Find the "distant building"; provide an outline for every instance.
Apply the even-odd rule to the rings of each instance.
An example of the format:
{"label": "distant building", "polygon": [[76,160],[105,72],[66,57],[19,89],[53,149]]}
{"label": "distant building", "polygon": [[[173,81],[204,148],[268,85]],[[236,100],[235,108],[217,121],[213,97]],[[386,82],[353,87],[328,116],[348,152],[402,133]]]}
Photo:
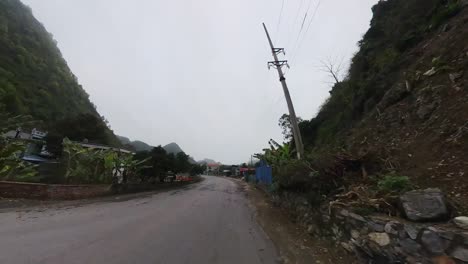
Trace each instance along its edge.
{"label": "distant building", "polygon": [[5,137],[10,138],[23,139],[27,139],[42,140],[47,136],[47,132],[43,132],[34,128],[32,129],[31,133],[29,133],[23,132],[21,128],[17,128],[16,130],[12,130],[4,134]]}
{"label": "distant building", "polygon": [[206,164],[206,169],[207,167],[206,172],[208,174],[215,174],[219,173],[219,172],[221,165],[222,164],[216,163],[210,163]]}
{"label": "distant building", "polygon": [[[56,162],[53,154],[48,152],[46,148],[46,145],[44,140],[47,135],[47,132],[43,132],[35,128],[29,133],[23,132],[21,128],[10,131],[3,135],[8,138],[27,141],[28,142],[26,146],[25,150],[22,155],[22,159],[29,162],[35,163]],[[134,154],[134,152],[124,149],[118,148],[97,144],[85,142],[74,142],[85,148],[95,149],[102,150],[112,150],[116,152],[124,153],[129,154]]]}

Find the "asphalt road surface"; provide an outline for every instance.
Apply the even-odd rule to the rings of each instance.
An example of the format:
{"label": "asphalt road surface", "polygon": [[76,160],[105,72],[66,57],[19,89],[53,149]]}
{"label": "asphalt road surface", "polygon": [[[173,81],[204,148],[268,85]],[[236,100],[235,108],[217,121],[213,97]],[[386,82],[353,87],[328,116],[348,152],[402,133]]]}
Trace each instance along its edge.
{"label": "asphalt road surface", "polygon": [[277,263],[278,255],[273,244],[255,221],[254,212],[248,205],[248,201],[243,192],[236,184],[228,179],[208,176],[202,182],[179,189],[122,201],[115,198],[115,202],[105,201],[68,207],[59,206],[39,207],[26,211],[15,211],[0,213],[0,263],[45,263],[49,264],[60,263],[112,263],[166,263],[170,264],[187,263],[193,264],[230,263],[240,264]]}

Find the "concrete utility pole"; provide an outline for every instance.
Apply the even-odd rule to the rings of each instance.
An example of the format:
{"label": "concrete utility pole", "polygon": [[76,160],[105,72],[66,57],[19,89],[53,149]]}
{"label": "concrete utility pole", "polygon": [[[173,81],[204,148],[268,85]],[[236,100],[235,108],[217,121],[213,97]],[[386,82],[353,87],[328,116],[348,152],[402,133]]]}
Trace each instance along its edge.
{"label": "concrete utility pole", "polygon": [[286,60],[279,61],[277,54],[281,53],[285,54],[284,48],[274,48],[274,46],[267,29],[263,22],[263,26],[269,42],[271,48],[274,61],[268,62],[268,68],[273,67],[277,69],[283,89],[287,103],[289,111],[290,122],[292,127],[293,136],[296,148],[297,154],[298,159],[301,159],[304,155],[304,149],[301,134],[298,126],[297,119],[292,101],[290,95],[282,69],[282,66],[286,65],[289,69],[289,66]]}

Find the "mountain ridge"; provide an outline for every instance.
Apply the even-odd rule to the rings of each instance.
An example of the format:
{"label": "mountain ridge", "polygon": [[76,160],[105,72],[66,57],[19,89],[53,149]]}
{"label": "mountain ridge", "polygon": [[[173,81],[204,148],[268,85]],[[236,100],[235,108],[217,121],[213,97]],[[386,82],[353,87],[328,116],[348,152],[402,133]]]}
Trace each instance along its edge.
{"label": "mountain ridge", "polygon": [[[156,146],[152,146],[142,141],[136,140],[132,141],[128,138],[123,136],[117,136],[117,137],[122,144],[128,148],[132,150],[137,152],[142,151],[150,151]],[[171,154],[175,154],[182,152],[186,153],[185,152],[177,143],[173,142],[172,142],[161,147],[166,150],[167,153]],[[192,164],[196,164],[197,162],[192,158],[194,157],[189,156],[189,160]]]}

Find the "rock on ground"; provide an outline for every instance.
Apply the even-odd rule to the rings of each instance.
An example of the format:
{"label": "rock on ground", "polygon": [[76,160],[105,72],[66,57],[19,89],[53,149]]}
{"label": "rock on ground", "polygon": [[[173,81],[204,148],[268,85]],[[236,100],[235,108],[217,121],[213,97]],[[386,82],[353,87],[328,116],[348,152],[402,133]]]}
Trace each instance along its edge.
{"label": "rock on ground", "polygon": [[390,238],[388,234],[384,233],[377,233],[373,232],[375,233],[371,233],[368,235],[370,240],[374,241],[376,243],[380,246],[385,246],[390,244]]}
{"label": "rock on ground", "polygon": [[427,189],[423,190],[417,190],[408,192],[400,196],[400,202],[405,215],[409,220],[416,221],[428,221],[443,220],[448,218],[449,213],[444,194],[438,189]]}
{"label": "rock on ground", "polygon": [[460,216],[460,217],[453,218],[455,219],[453,220],[456,225],[461,228],[466,229],[468,230],[468,217],[464,216]]}

